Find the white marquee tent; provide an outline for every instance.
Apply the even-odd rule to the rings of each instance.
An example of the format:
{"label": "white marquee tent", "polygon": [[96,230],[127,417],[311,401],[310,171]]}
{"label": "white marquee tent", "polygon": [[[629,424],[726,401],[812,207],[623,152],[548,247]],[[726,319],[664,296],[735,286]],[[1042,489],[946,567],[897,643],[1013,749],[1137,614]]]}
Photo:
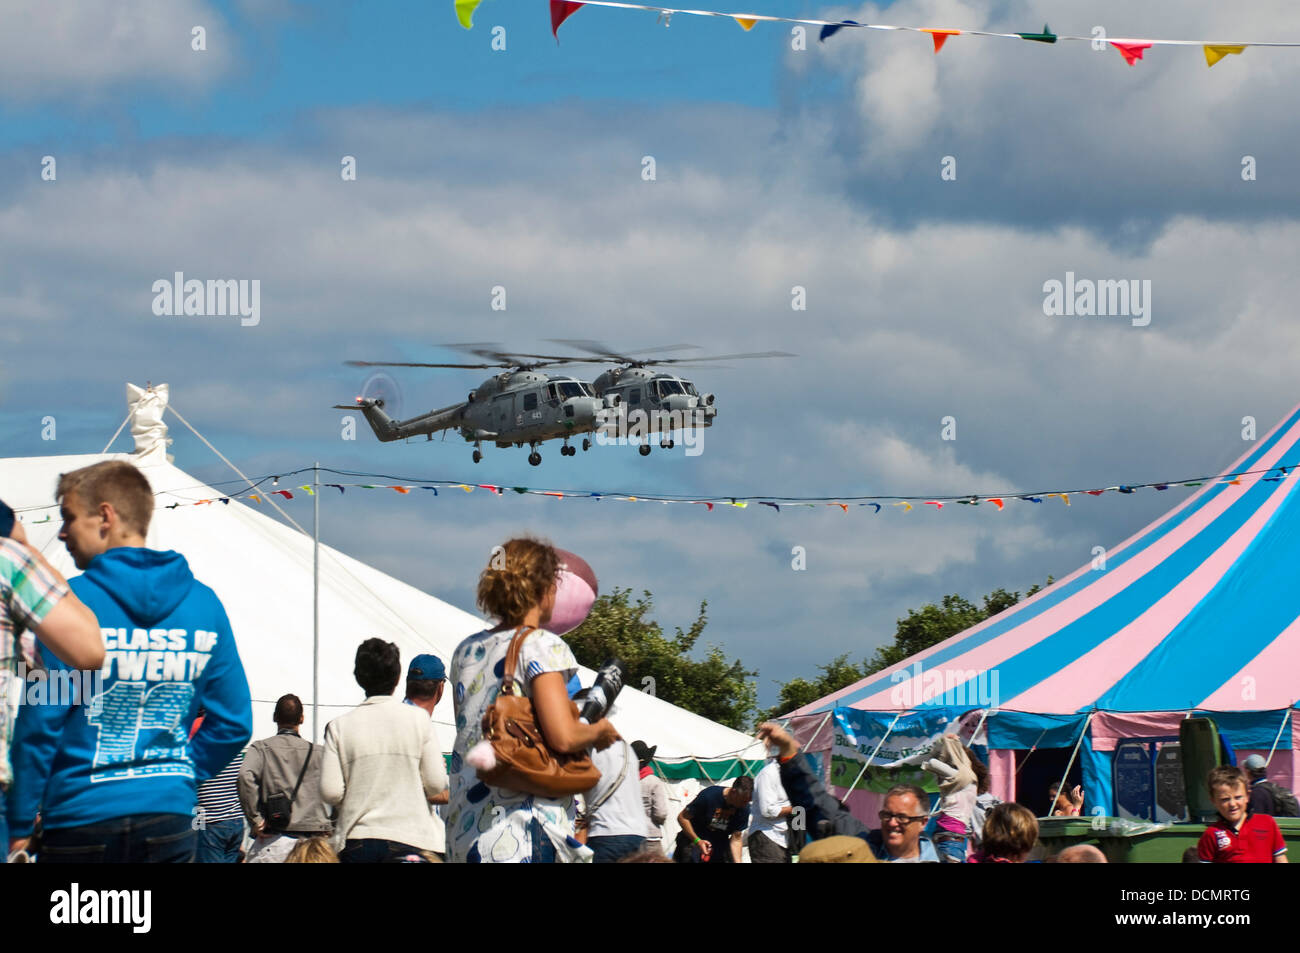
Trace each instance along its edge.
{"label": "white marquee tent", "polygon": [[[304,735],[312,731],[314,539],[240,501],[170,507],[223,496],[172,464],[166,453],[166,428],[162,420],[168,397],[166,384],[145,390],[128,384],[129,420],[137,452],[0,459],[0,496],[19,513],[31,542],[68,576],[78,572],[57,536],[60,523],[52,495],[59,474],[106,459],[127,459],[140,467],[157,493],[157,505],[147,540],[149,547],[175,550],[187,557],[195,576],[218,593],[229,615],[254,699],[254,738],[274,733],[271,711],[277,697],[293,691],[308,709]],[[448,662],[458,641],[484,627],[483,620],[323,544],[319,548],[319,728],[363,699],[351,673],[356,646],[365,638],[377,636],[398,644],[404,664],[417,653],[432,652]],[[763,748],[755,739],[628,687],[620,695],[614,720],[623,736],[658,746],[656,760],[675,777],[706,772],[712,778],[736,775],[763,758]],[[451,692],[447,691],[434,717],[444,751],[450,752],[455,735]],[[583,684],[591,684],[594,672],[582,670]]]}

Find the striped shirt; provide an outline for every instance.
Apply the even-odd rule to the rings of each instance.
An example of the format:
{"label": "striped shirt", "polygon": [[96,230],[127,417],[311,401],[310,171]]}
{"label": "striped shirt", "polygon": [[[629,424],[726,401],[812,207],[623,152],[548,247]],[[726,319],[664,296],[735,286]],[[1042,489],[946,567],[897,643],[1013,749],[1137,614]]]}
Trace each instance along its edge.
{"label": "striped shirt", "polygon": [[244,815],[240,803],[237,786],[237,778],[243,759],[242,750],[218,775],[198,785],[198,804],[200,815],[205,823],[217,823],[235,819],[242,819]]}
{"label": "striped shirt", "polygon": [[59,580],[40,564],[25,546],[6,537],[0,540],[0,788],[8,787],[12,780],[9,752],[14,721],[24,683],[17,673],[22,656],[19,640],[24,630],[39,625],[52,608],[69,592],[67,585]]}

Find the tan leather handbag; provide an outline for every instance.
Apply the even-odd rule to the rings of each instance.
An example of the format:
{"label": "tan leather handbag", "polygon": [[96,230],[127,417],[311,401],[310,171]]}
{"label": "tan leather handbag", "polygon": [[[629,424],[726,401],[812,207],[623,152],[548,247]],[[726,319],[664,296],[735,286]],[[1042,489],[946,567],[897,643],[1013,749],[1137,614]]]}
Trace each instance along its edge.
{"label": "tan leather handbag", "polygon": [[[563,797],[589,790],[599,781],[600,775],[587,752],[576,754],[560,754],[549,749],[536,718],[531,699],[514,692],[514,678],[523,642],[532,631],[533,627],[520,627],[512,639],[506,656],[501,691],[482,717],[482,737],[492,745],[496,759],[496,766],[490,772],[476,771],[479,779],[490,785],[550,798]],[[578,718],[578,706],[570,701],[574,719]]]}

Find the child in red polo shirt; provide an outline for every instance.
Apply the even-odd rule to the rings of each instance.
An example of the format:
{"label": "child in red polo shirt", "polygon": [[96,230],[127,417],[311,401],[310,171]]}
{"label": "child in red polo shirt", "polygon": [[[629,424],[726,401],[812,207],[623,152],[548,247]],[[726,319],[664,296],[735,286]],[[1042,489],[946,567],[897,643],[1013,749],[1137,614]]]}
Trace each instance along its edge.
{"label": "child in red polo shirt", "polygon": [[1207,786],[1220,816],[1218,820],[1208,825],[1197,846],[1198,860],[1203,863],[1287,863],[1286,846],[1275,819],[1267,815],[1248,813],[1249,787],[1245,774],[1237,767],[1220,766],[1213,769],[1207,779]]}

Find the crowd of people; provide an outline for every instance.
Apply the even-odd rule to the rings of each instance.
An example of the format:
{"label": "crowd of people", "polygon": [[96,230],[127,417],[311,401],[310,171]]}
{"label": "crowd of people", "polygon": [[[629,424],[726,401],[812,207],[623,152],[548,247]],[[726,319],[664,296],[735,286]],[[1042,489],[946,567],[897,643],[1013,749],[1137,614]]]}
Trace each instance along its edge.
{"label": "crowd of people", "polygon": [[[757,775],[703,788],[678,814],[675,843],[663,843],[671,798],[654,768],[656,748],[643,739],[626,740],[615,727],[616,706],[583,717],[601,693],[578,682],[578,664],[565,640],[548,630],[562,565],[554,547],[533,539],[508,540],[479,578],[476,601],[493,625],[461,641],[448,661],[423,653],[403,667],[397,645],[370,637],[356,649],[353,674],[365,701],[329,722],[320,745],[301,737],[305,706],[297,695],[285,694],[274,704],[275,733],[253,742],[252,699],[234,635],[217,594],[194,578],[183,555],[145,546],[155,496],[144,476],[129,463],[110,460],[62,475],[56,489],[63,542],[82,574],[67,581],[24,537],[21,523],[0,503],[0,671],[7,703],[0,706],[0,772],[11,861],[51,863],[126,862],[370,863],[671,862],[711,863],[871,862],[942,863],[1105,862],[1095,845],[1075,845],[1043,858],[1034,812],[991,795],[988,768],[955,736],[940,737],[921,768],[935,778],[937,804],[922,786],[899,783],[885,792],[875,828],[864,823],[831,795],[793,735],[773,722],[758,728],[770,757]],[[1242,769],[1221,766],[1210,773],[1207,787],[1219,813],[1194,850],[1200,862],[1286,862],[1286,846],[1272,815],[1297,814],[1295,796],[1267,779],[1263,759],[1252,755]],[[58,674],[95,673],[92,683],[67,676],[37,704],[9,705],[25,673],[54,685]],[[449,761],[431,719],[449,685],[457,728]],[[1083,791],[1051,790],[1052,815],[1080,814]],[[514,714],[503,732],[496,717],[508,701]]]}

